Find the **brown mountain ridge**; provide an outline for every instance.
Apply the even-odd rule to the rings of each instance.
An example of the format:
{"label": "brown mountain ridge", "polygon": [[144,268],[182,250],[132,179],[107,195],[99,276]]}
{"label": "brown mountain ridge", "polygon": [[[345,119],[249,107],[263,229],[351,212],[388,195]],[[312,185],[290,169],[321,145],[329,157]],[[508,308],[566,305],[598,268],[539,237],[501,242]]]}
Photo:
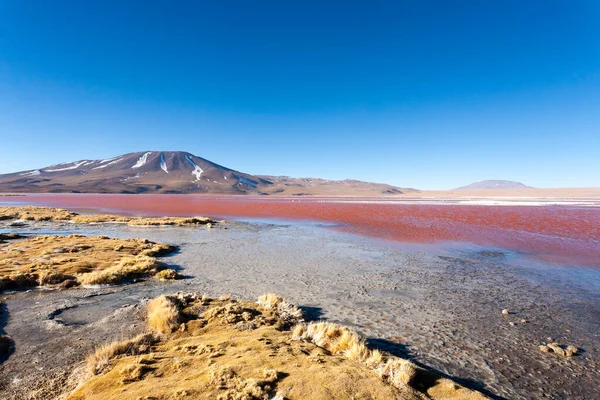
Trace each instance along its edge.
{"label": "brown mountain ridge", "polygon": [[225,194],[336,195],[381,195],[400,194],[413,189],[404,189],[389,185],[351,180],[334,181],[314,178],[297,178],[253,175],[233,170],[187,152],[177,151],[147,151],[126,154],[102,160],[82,160],[57,164],[43,168],[0,175],[0,192],[9,193],[196,193]]}

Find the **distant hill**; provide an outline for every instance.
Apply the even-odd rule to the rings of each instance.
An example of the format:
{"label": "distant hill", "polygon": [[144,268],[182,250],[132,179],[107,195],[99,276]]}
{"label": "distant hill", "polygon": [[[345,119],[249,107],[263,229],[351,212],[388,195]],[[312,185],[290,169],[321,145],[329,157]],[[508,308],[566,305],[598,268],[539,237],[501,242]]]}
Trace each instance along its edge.
{"label": "distant hill", "polygon": [[331,181],[322,179],[257,176],[233,170],[187,152],[177,151],[147,151],[126,154],[102,160],[83,160],[62,163],[42,168],[0,175],[0,192],[33,193],[203,193],[225,194],[342,195],[376,195],[400,194],[409,189],[404,189],[389,185],[356,181]]}
{"label": "distant hill", "polygon": [[517,189],[532,188],[520,182],[504,180],[483,180],[485,181],[476,182],[469,185],[457,188],[454,190],[469,190],[492,189]]}
{"label": "distant hill", "polygon": [[415,193],[419,191],[411,188],[402,188],[382,183],[375,183],[349,179],[341,180],[329,180],[317,178],[295,178],[284,176],[275,176],[259,175],[259,177],[272,183],[273,185],[270,189],[271,193],[300,196],[313,194],[322,195],[346,195],[367,196],[390,195],[397,195],[405,193]]}

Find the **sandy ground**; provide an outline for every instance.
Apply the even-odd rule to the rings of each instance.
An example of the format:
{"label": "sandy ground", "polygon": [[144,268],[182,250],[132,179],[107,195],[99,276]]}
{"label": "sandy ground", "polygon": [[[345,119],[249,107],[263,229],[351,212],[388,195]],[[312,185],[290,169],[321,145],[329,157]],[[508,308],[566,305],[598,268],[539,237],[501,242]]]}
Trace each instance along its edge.
{"label": "sandy ground", "polygon": [[[161,294],[182,290],[219,295],[230,293],[236,297],[252,299],[266,292],[275,292],[303,307],[309,316],[349,325],[370,338],[371,343],[393,353],[409,356],[450,376],[462,378],[461,382],[501,398],[522,399],[600,399],[600,273],[596,270],[552,267],[532,262],[518,253],[497,253],[467,244],[427,245],[401,245],[337,232],[314,225],[294,224],[235,223],[208,230],[204,228],[149,228],[108,225],[83,226],[71,224],[37,222],[17,231],[47,233],[51,231],[98,234],[120,237],[142,237],[181,246],[181,251],[163,260],[179,270],[188,279],[172,282],[149,281],[126,286],[61,291],[31,291],[0,295],[10,315],[0,322],[0,328],[14,339],[16,351],[0,367],[0,398],[25,399],[24,391],[37,385],[42,377],[55,378],[60,386],[66,373],[99,343],[130,336],[142,330],[141,302]],[[548,341],[548,336],[563,344],[573,344],[584,351],[571,359],[540,352],[537,346]],[[512,312],[504,317],[501,312],[505,308]]]}

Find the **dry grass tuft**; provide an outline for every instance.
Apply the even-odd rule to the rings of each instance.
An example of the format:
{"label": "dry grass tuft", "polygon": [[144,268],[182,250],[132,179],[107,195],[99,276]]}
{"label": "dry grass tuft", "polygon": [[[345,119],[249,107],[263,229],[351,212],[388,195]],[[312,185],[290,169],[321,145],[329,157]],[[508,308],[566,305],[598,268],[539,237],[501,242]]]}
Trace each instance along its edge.
{"label": "dry grass tuft", "polygon": [[364,340],[356,333],[346,327],[326,322],[314,322],[307,325],[303,324],[297,325],[293,331],[293,338],[309,341],[333,354],[343,355],[347,359],[363,363],[370,369],[374,371],[386,382],[397,388],[411,383],[417,372],[417,367],[408,360],[390,356],[385,357],[380,351],[369,349]]}
{"label": "dry grass tuft", "polygon": [[269,368],[265,368],[263,371],[264,380],[267,382],[274,382],[278,380],[279,374],[275,369]]}
{"label": "dry grass tuft", "polygon": [[180,310],[176,301],[173,297],[163,295],[150,301],[147,306],[147,325],[154,331],[163,334],[171,333],[180,326],[181,320]]}
{"label": "dry grass tuft", "polygon": [[114,284],[157,273],[164,266],[153,257],[164,255],[176,248],[166,244],[150,242],[144,239],[113,239],[103,236],[70,235],[66,236],[50,235],[41,235],[0,247],[0,290],[29,288],[41,285],[60,285],[66,287],[79,283],[84,285],[99,284]]}
{"label": "dry grass tuft", "polygon": [[472,400],[477,400],[486,398],[482,394],[470,390],[459,385],[455,382],[445,378],[438,378],[435,385],[431,387],[427,390],[427,394],[428,398],[437,399],[449,399]]}
{"label": "dry grass tuft", "polygon": [[77,278],[84,285],[109,284],[116,284],[126,282],[138,278],[154,274],[165,265],[154,258],[146,256],[137,256],[135,257],[128,257],[121,259],[118,265],[107,268],[103,270],[83,274]]}
{"label": "dry grass tuft", "polygon": [[342,333],[346,333],[344,340],[347,341],[350,336],[357,336],[356,334],[345,327],[331,323],[325,322],[312,322],[305,326],[304,331],[301,337],[302,339],[310,341],[316,344],[317,346],[322,347],[335,354],[335,353],[348,349],[341,344],[337,342],[341,335],[342,337]]}
{"label": "dry grass tuft", "polygon": [[271,389],[269,382],[251,378],[245,379],[239,376],[230,368],[212,368],[210,383],[220,390],[220,395],[216,398],[219,400],[266,400],[270,398],[269,393]]}
{"label": "dry grass tuft", "polygon": [[[348,359],[359,361],[364,361],[370,357],[370,351],[367,347],[364,340],[357,334],[348,328],[328,322],[314,322],[300,328],[304,330],[301,335],[297,335],[302,339],[310,341],[334,354],[344,355]],[[294,330],[294,334],[298,333]]]}
{"label": "dry grass tuft", "polygon": [[283,302],[283,298],[277,295],[273,294],[266,294],[259,297],[257,303],[266,309],[273,309],[277,308],[277,306]]}
{"label": "dry grass tuft", "polygon": [[41,286],[48,285],[59,284],[65,281],[71,277],[60,272],[55,271],[51,271],[45,270],[40,273],[38,277],[38,284]]}
{"label": "dry grass tuft", "polygon": [[146,373],[153,369],[147,365],[143,364],[128,364],[121,368],[119,372],[121,377],[120,382],[123,384],[131,383],[132,382],[141,380]]}
{"label": "dry grass tuft", "polygon": [[19,207],[0,207],[0,220],[10,220],[15,219],[35,221],[71,221],[75,223],[126,223],[132,226],[175,226],[198,225],[211,225],[219,222],[209,218],[203,217],[151,217],[147,218],[137,217],[130,217],[110,215],[80,215],[65,209],[29,206]]}
{"label": "dry grass tuft", "polygon": [[18,272],[5,276],[0,276],[0,291],[9,290],[13,290],[33,287],[37,286],[38,282],[38,275],[27,273]]}
{"label": "dry grass tuft", "polygon": [[306,332],[307,325],[302,322],[293,327],[292,332],[292,339],[295,340],[301,340],[303,339]]}
{"label": "dry grass tuft", "polygon": [[160,280],[173,280],[180,279],[181,277],[175,270],[171,269],[165,269],[158,272],[154,277]]}
{"label": "dry grass tuft", "polygon": [[109,222],[118,223],[127,223],[132,219],[129,217],[124,217],[112,215],[76,215],[70,219],[75,223],[105,223]]}
{"label": "dry grass tuft", "polygon": [[280,296],[273,294],[266,294],[258,297],[257,304],[267,310],[273,310],[281,320],[280,326],[284,329],[287,329],[303,320],[303,312],[296,306],[287,302]]}
{"label": "dry grass tuft", "polygon": [[162,256],[174,251],[177,247],[166,244],[160,243],[156,243],[145,241],[144,244],[151,246],[142,250],[137,254],[143,256],[155,257]]}
{"label": "dry grass tuft", "polygon": [[382,352],[376,349],[370,352],[369,356],[365,359],[365,363],[370,369],[374,370],[378,369],[381,365],[385,363],[386,357]]}
{"label": "dry grass tuft", "polygon": [[[97,374],[71,393],[67,400],[103,400],[116,397],[121,400],[196,398],[231,400],[270,399],[295,399],[328,400],[336,398],[407,400],[420,400],[426,398],[435,400],[482,399],[486,397],[438,376],[429,376],[430,372],[420,369],[407,360],[397,358],[377,350],[370,350],[360,336],[348,328],[330,323],[299,323],[291,332],[278,329],[282,322],[279,312],[283,299],[272,296],[272,301],[262,297],[260,305],[254,302],[211,299],[193,294],[178,294],[158,297],[148,304],[148,325],[153,331],[162,333],[157,342],[139,349],[139,338],[128,342],[119,342],[99,351],[88,360],[90,370]],[[240,323],[249,329],[239,329]]]}
{"label": "dry grass tuft", "polygon": [[219,301],[221,304],[216,303],[204,312],[203,318],[208,322],[213,322],[223,324],[238,324],[237,327],[241,330],[255,329],[259,326],[263,325],[268,322],[268,321],[255,310],[237,302],[230,301]]}
{"label": "dry grass tuft", "polygon": [[204,225],[211,224],[217,222],[208,218],[202,217],[184,217],[180,218],[176,217],[158,217],[154,218],[134,218],[127,222],[132,226],[174,226],[197,225]]}
{"label": "dry grass tuft", "polygon": [[70,219],[77,215],[65,209],[30,206],[23,206],[21,207],[0,207],[0,220],[6,220],[15,219],[33,221],[65,221]]}
{"label": "dry grass tuft", "polygon": [[104,345],[99,348],[87,358],[87,364],[89,372],[93,375],[101,374],[106,370],[112,360],[120,356],[131,355],[136,355],[145,353],[150,350],[150,347],[157,342],[157,338],[152,334],[142,334],[128,340],[117,341]]}
{"label": "dry grass tuft", "polygon": [[394,357],[387,360],[386,364],[380,364],[375,371],[380,375],[383,380],[396,387],[400,387],[404,385],[410,386],[417,373],[415,365],[409,361],[404,359]]}

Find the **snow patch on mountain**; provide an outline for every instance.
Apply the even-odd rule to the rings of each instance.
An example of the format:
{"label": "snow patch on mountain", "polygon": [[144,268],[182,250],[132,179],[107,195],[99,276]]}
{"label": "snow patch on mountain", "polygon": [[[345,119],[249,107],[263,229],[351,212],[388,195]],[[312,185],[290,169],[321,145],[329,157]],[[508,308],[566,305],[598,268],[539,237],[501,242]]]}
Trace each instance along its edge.
{"label": "snow patch on mountain", "polygon": [[39,170],[35,170],[19,174],[19,175],[24,176],[34,176],[42,174],[40,173],[42,172],[38,169]]}
{"label": "snow patch on mountain", "polygon": [[51,169],[46,169],[43,171],[48,172],[56,172],[70,170],[76,169],[87,162],[89,161],[85,160],[84,161],[74,162],[68,164],[73,164],[68,167]]}
{"label": "snow patch on mountain", "polygon": [[72,162],[61,162],[63,163],[54,164],[49,166],[49,168],[55,167],[59,166],[64,165],[72,164]]}
{"label": "snow patch on mountain", "polygon": [[160,166],[162,170],[166,173],[168,173],[168,170],[167,165],[165,161],[163,153],[161,153],[160,156]]}
{"label": "snow patch on mountain", "polygon": [[195,181],[201,180],[200,179],[201,175],[204,171],[193,161],[189,155],[185,155],[185,157],[190,164],[194,167],[194,171],[192,171],[192,176],[193,174],[196,178]]}
{"label": "snow patch on mountain", "polygon": [[100,159],[99,164],[101,164],[105,163],[110,162],[117,159],[121,159],[124,157],[120,156],[117,156],[115,157],[103,160],[101,160]]}
{"label": "snow patch on mountain", "polygon": [[124,178],[119,181],[124,182],[126,182],[133,179],[137,179],[142,177],[143,176],[139,173],[136,174],[136,175]]}
{"label": "snow patch on mountain", "polygon": [[250,187],[252,188],[256,188],[258,185],[258,183],[256,182],[241,176],[237,175],[234,176],[240,181],[238,182],[245,184]]}
{"label": "snow patch on mountain", "polygon": [[[92,168],[92,170],[100,169],[105,168],[111,165],[115,164],[119,162],[124,158],[122,157],[118,157],[108,160],[103,160],[99,163],[104,163],[108,161],[110,161],[107,163],[103,165],[101,165],[97,167]],[[115,161],[111,161],[109,160],[113,160]]]}
{"label": "snow patch on mountain", "polygon": [[139,158],[134,166],[132,166],[132,169],[139,168],[146,164],[148,156],[153,153],[151,152],[147,152]]}

